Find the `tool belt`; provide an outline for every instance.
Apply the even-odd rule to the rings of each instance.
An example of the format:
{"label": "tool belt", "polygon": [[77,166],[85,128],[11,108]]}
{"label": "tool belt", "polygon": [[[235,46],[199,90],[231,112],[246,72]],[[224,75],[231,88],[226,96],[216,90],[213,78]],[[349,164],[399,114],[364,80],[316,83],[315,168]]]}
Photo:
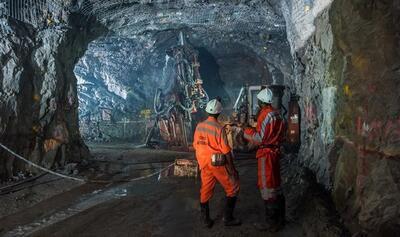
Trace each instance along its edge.
{"label": "tool belt", "polygon": [[280,147],[281,146],[270,144],[261,144],[259,147],[259,149],[267,148],[274,149],[279,149]]}
{"label": "tool belt", "polygon": [[224,154],[218,153],[220,154],[213,154],[211,158],[211,162],[212,166],[224,166],[226,163],[226,156]]}

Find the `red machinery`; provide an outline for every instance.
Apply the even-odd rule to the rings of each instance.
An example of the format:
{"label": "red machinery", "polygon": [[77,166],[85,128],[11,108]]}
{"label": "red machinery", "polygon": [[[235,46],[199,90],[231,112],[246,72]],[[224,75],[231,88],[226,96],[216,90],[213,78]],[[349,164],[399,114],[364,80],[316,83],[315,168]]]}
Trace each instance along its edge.
{"label": "red machinery", "polygon": [[193,114],[197,112],[199,108],[204,108],[209,100],[207,93],[202,86],[203,82],[199,72],[200,63],[198,61],[198,52],[188,45],[184,44],[183,34],[181,32],[180,39],[180,45],[171,48],[167,52],[167,58],[173,60],[174,66],[173,70],[174,72],[173,77],[166,78],[172,86],[168,91],[162,88],[157,89],[154,101],[154,110],[156,114],[156,123],[148,137],[147,141],[147,145],[151,145],[152,139],[156,139],[159,144],[164,144],[169,148],[189,149],[193,137],[194,123]]}
{"label": "red machinery", "polygon": [[[169,148],[175,148],[187,150],[190,146],[192,141],[194,129],[197,122],[195,116],[198,110],[204,108],[209,100],[209,98],[202,86],[202,80],[199,71],[198,52],[184,42],[183,34],[181,32],[180,37],[180,45],[171,48],[167,52],[167,60],[172,59],[174,63],[174,73],[172,77],[168,79],[172,86],[168,90],[159,88],[156,92],[154,99],[154,110],[156,114],[156,119],[154,127],[149,134],[146,143],[151,146],[153,143],[164,144]],[[242,88],[234,106],[234,112],[228,121],[223,121],[227,132],[230,145],[235,149],[246,151],[256,148],[254,144],[246,143],[242,138],[242,125],[247,124],[254,127],[256,126],[257,114],[259,109],[256,96],[260,90],[266,87],[270,88],[273,93],[273,107],[281,110],[283,117],[286,118],[287,111],[283,105],[282,100],[286,87],[281,85],[258,85],[256,86],[246,86]],[[286,147],[298,149],[300,142],[300,110],[298,104],[298,98],[292,95],[289,104],[289,110],[287,142]]]}

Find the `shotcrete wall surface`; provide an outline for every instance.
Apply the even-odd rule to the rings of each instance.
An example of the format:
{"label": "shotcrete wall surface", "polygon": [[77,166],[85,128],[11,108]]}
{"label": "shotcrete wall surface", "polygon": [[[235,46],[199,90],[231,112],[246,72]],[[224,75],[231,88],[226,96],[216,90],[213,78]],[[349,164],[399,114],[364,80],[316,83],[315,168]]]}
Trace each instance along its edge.
{"label": "shotcrete wall surface", "polygon": [[[302,142],[301,155],[303,164],[316,173],[318,181],[331,191],[337,207],[352,232],[360,232],[369,236],[391,236],[395,233],[399,233],[400,221],[400,149],[400,122],[399,90],[400,67],[399,23],[400,9],[396,1],[378,1],[336,0],[313,18],[314,31],[301,47],[301,37],[292,37],[295,29],[301,27],[302,21],[298,21],[296,26],[291,26],[289,21],[288,35],[295,61],[295,72],[294,79],[297,92],[301,97],[302,119]],[[285,18],[294,19],[291,14]]]}

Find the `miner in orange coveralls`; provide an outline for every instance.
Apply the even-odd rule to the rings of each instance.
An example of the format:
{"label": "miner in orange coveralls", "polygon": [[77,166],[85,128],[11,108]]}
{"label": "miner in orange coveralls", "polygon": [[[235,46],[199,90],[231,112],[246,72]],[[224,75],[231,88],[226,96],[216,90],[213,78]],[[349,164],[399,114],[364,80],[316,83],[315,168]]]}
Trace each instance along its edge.
{"label": "miner in orange coveralls", "polygon": [[241,224],[240,220],[234,218],[233,213],[239,188],[239,184],[238,173],[234,166],[231,148],[228,144],[227,136],[223,127],[217,120],[219,115],[222,111],[222,105],[220,101],[214,99],[209,101],[206,107],[206,111],[209,116],[206,120],[198,124],[195,131],[193,144],[196,154],[196,158],[199,164],[201,175],[200,204],[201,208],[201,217],[202,221],[206,227],[211,228],[214,221],[210,218],[209,209],[209,201],[213,195],[215,185],[217,181],[221,184],[225,191],[226,195],[226,202],[223,219],[225,226],[235,226]]}
{"label": "miner in orange coveralls", "polygon": [[266,223],[256,223],[255,227],[260,230],[268,230],[272,232],[276,232],[283,227],[285,220],[285,199],[281,189],[280,160],[281,156],[280,151],[280,145],[283,141],[285,132],[285,124],[283,119],[279,112],[272,107],[272,100],[273,94],[271,90],[267,88],[261,90],[257,96],[260,109],[257,119],[257,124],[256,128],[245,128],[244,133],[244,138],[258,145],[259,145],[256,156],[258,163],[258,186],[265,204]]}

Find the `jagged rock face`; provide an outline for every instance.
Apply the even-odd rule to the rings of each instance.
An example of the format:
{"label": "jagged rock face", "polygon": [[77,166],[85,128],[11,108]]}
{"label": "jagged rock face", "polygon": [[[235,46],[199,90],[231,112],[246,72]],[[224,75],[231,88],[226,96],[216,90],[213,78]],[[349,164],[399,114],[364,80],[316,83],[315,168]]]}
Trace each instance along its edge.
{"label": "jagged rock face", "polygon": [[[152,107],[151,100],[156,87],[166,87],[164,79],[164,72],[167,61],[166,50],[170,47],[177,45],[177,32],[171,32],[168,36],[168,42],[157,43],[153,46],[148,46],[152,42],[158,42],[157,38],[150,38],[142,42],[132,39],[110,38],[102,39],[90,44],[88,50],[85,55],[76,66],[74,71],[78,78],[78,84],[81,89],[81,108],[84,115],[87,109],[96,109],[93,107],[115,108],[121,112],[128,111],[134,114],[138,112],[141,108]],[[216,86],[226,90],[233,89],[225,99],[229,103],[226,105],[231,107],[231,103],[241,86],[248,84],[274,83],[274,79],[271,75],[266,61],[250,49],[243,45],[230,42],[220,42],[211,46],[198,39],[191,40],[192,35],[187,35],[186,41],[198,50],[201,67],[201,72],[204,84],[212,96],[223,96]]]}
{"label": "jagged rock face", "polygon": [[[90,44],[86,54],[81,59],[74,69],[78,79],[81,115],[85,115],[88,112],[97,113],[96,108],[104,108],[113,109],[121,113],[125,113],[131,116],[139,113],[140,109],[151,106],[151,103],[146,103],[151,97],[149,95],[154,93],[153,89],[162,69],[161,58],[165,59],[165,55],[157,55],[157,53],[147,53],[145,49],[145,43],[128,39],[108,38]],[[151,56],[155,57],[149,62]]]}
{"label": "jagged rock face", "polygon": [[[398,24],[400,13],[398,4],[393,1],[355,1],[336,0],[314,20],[315,30],[300,48],[301,37],[292,37],[291,42],[296,67],[294,79],[297,91],[301,97],[302,117],[302,147],[301,151],[303,163],[317,174],[318,181],[331,190],[337,207],[352,232],[361,232],[369,236],[392,236],[399,231],[400,196],[399,187],[400,174],[399,151],[400,132],[399,122],[400,108],[398,104],[400,87],[399,78],[400,53],[399,48],[399,28]],[[301,27],[298,25],[291,28]]]}
{"label": "jagged rock face", "polygon": [[[337,86],[331,82],[337,79],[328,70],[330,61],[334,52],[333,45],[333,34],[330,22],[328,10],[324,10],[319,17],[315,19],[315,23],[318,30],[312,34],[312,37],[306,42],[302,48],[294,53],[294,57],[296,57],[295,72],[293,76],[293,81],[295,90],[300,97],[302,112],[302,146],[303,162],[314,171],[316,171],[318,182],[322,183],[328,188],[330,188],[330,184],[329,164],[327,154],[335,138],[334,128],[333,124],[336,114]],[[301,40],[298,38],[292,38],[293,41]]]}
{"label": "jagged rock face", "polygon": [[280,1],[281,11],[286,21],[286,25],[287,37],[291,47],[291,52],[294,54],[299,50],[303,48],[307,42],[314,34],[318,27],[315,23],[315,19],[327,8],[331,5],[334,0],[308,0],[298,1],[288,0]]}
{"label": "jagged rock face", "polygon": [[[200,54],[201,71],[205,88],[211,97],[221,96],[227,109],[232,107],[241,87],[247,84],[284,84],[292,72],[292,62],[289,45],[286,40],[285,23],[275,1],[256,0],[250,1],[204,1],[200,0],[188,1],[179,0],[174,2],[156,1],[129,1],[123,4],[97,1],[81,1],[79,7],[81,11],[96,18],[99,22],[111,30],[105,37],[92,43],[88,51],[74,70],[80,80],[80,115],[82,116],[81,131],[87,139],[111,140],[115,139],[143,138],[145,123],[138,112],[153,108],[152,102],[155,89],[163,86],[163,69],[166,62],[165,51],[178,43],[179,32],[184,32],[186,42],[199,50]],[[112,114],[111,122],[102,120],[103,111]],[[94,122],[89,122],[89,113],[91,119],[97,116]],[[129,132],[125,131],[127,126],[134,129]],[[138,134],[131,131],[143,131]],[[128,126],[124,121],[129,120]]]}
{"label": "jagged rock face", "polygon": [[[80,124],[83,137],[87,140],[94,140],[107,141],[124,140],[138,142],[142,142],[146,135],[146,119],[141,115],[141,111],[153,109],[153,99],[155,91],[158,87],[162,87],[163,68],[165,63],[165,46],[159,45],[157,49],[153,47],[154,39],[150,37],[139,37],[135,39],[129,39],[109,37],[103,38],[91,43],[85,55],[81,58],[74,71],[78,79]],[[111,115],[107,118],[103,117],[106,112]]]}
{"label": "jagged rock face", "polygon": [[[0,88],[0,121],[1,126],[0,133],[0,142],[25,157],[48,168],[56,166],[62,166],[65,162],[80,161],[83,156],[87,155],[87,150],[81,140],[78,129],[76,80],[72,70],[78,57],[83,51],[82,38],[69,28],[46,28],[37,32],[27,26],[9,20],[1,19],[0,69],[1,68],[0,80],[2,84]],[[3,150],[0,152],[1,158],[0,170],[3,178],[10,177],[27,169],[26,165]]]}
{"label": "jagged rock face", "polygon": [[[29,49],[33,44],[32,32],[27,28],[22,28],[1,18],[0,39],[1,44],[0,55],[0,62],[1,70],[0,79],[1,83],[0,96],[0,107],[1,105],[0,122],[1,126],[0,130],[1,142],[9,141],[9,144],[16,144],[19,150],[25,151],[21,154],[25,155],[29,154],[27,150],[23,148],[32,146],[29,137],[32,127],[21,125],[30,124],[33,122],[29,113],[33,110],[29,107],[23,107],[23,104],[32,99],[32,84],[27,82],[31,79],[29,73],[31,63],[29,57],[31,52],[23,49]],[[2,156],[0,168],[3,178],[7,175],[5,168],[7,165],[11,171],[13,161],[13,157],[9,157],[4,151],[1,151]],[[20,98],[19,93],[27,94],[27,98]],[[20,138],[25,136],[29,139]]]}
{"label": "jagged rock face", "polygon": [[[398,1],[369,2],[351,1],[337,1],[332,7],[332,23],[335,34],[335,42],[339,56],[333,63],[333,68],[337,68],[337,75],[341,75],[341,80],[338,86],[337,116],[334,123],[337,138],[335,144],[339,148],[343,139],[343,144],[334,173],[334,196],[339,208],[350,216],[356,214],[361,226],[376,235],[389,236],[399,232],[400,222],[400,181],[400,109],[399,105],[400,77],[400,28],[398,23],[400,19],[400,7]],[[356,168],[351,170],[347,168],[350,164],[354,164]],[[344,25],[342,21],[350,23]]]}
{"label": "jagged rock face", "polygon": [[289,46],[286,40],[285,22],[283,17],[278,10],[278,5],[277,1],[257,0],[248,1],[214,0],[195,0],[191,1],[179,0],[174,2],[158,1],[149,1],[132,2],[125,4],[108,4],[97,1],[85,5],[84,9],[90,9],[90,13],[94,16],[103,24],[112,30],[116,36],[130,38],[141,35],[156,34],[164,31],[177,30],[186,30],[188,35],[192,35],[193,41],[198,37],[202,44],[215,47],[222,42],[238,43],[244,45],[252,50],[286,77],[290,76],[292,63],[289,52]]}

